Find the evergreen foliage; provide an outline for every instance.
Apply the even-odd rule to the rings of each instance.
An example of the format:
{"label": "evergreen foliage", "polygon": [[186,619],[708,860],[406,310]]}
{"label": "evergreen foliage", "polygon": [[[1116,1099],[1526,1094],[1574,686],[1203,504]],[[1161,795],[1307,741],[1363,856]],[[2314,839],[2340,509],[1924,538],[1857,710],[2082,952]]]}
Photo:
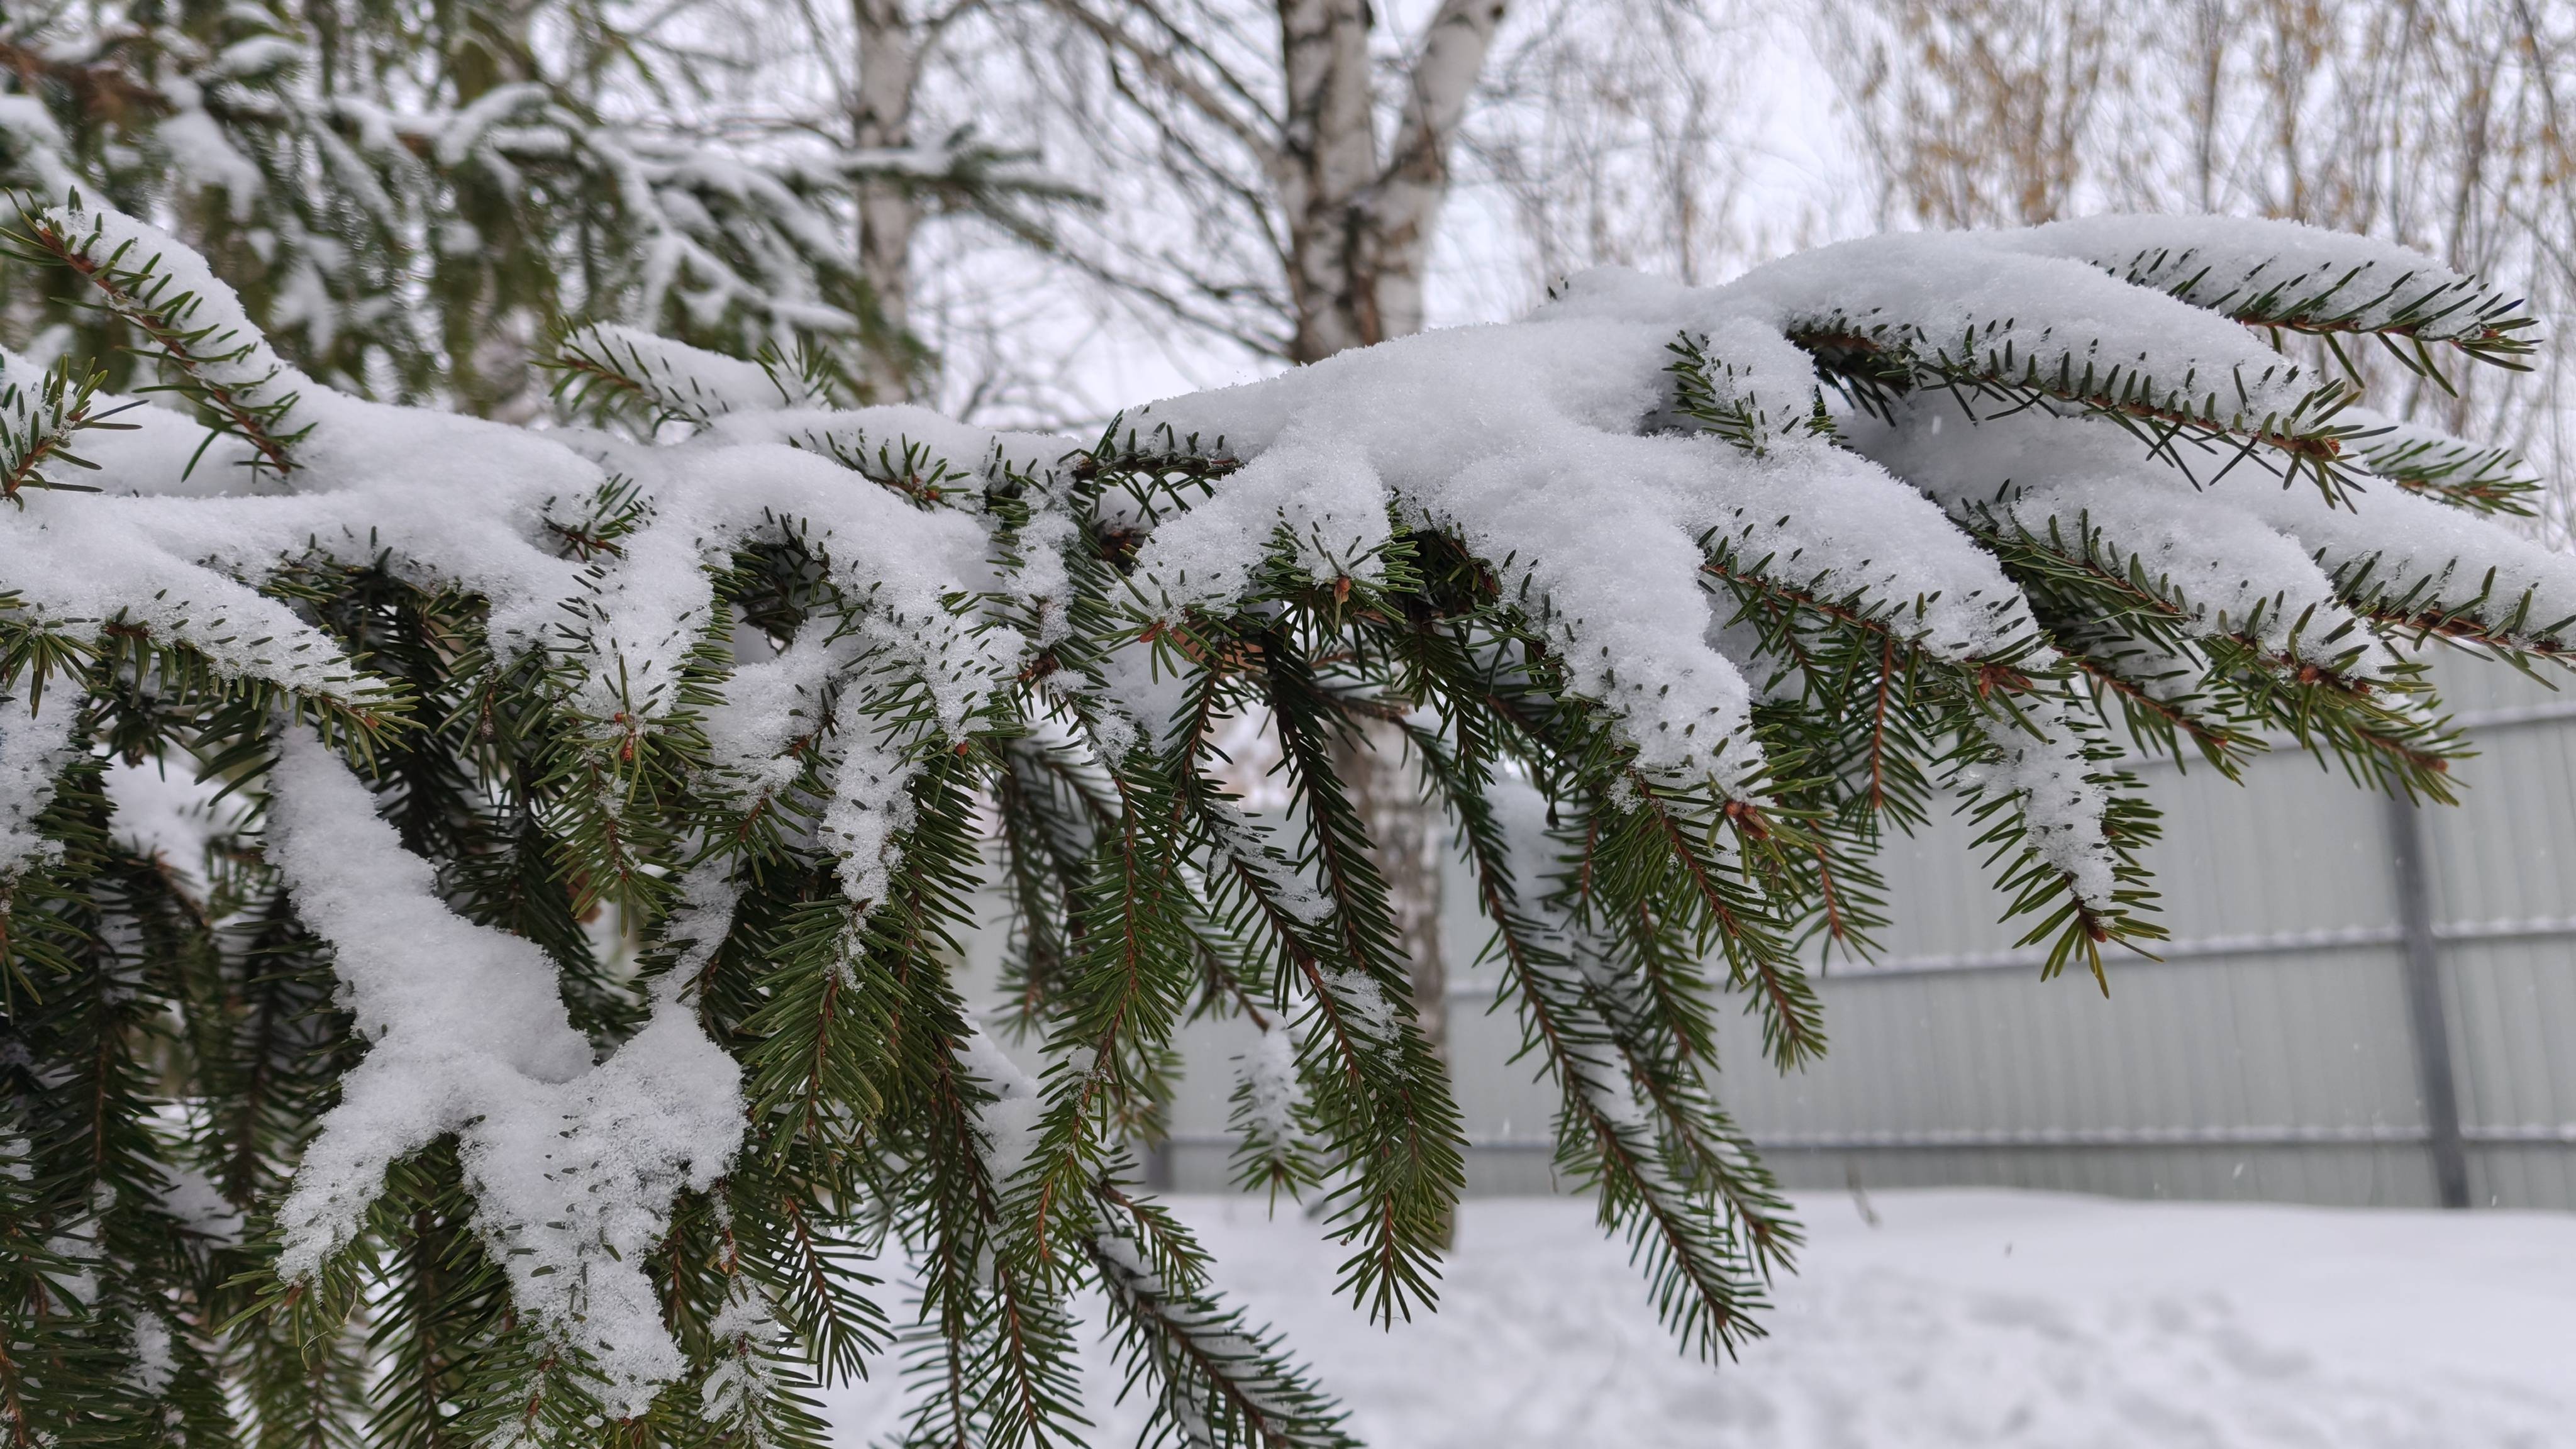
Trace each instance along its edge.
{"label": "evergreen foliage", "polygon": [[[2489,455],[2441,438],[2391,461],[2337,379],[2306,376],[2234,325],[2394,332],[2412,356],[2512,361],[2528,325],[2477,285],[2445,277],[2391,309],[2211,280],[2320,235],[2211,224],[2198,266],[2066,260],[2084,235],[1885,239],[1700,292],[1595,278],[1531,323],[1384,345],[1234,392],[1160,405],[1086,443],[966,429],[914,408],[830,410],[807,376],[613,328],[575,334],[557,377],[582,426],[537,432],[355,401],[285,362],[187,247],[127,216],[31,206],[15,254],[117,327],[174,406],[125,407],[86,363],[48,371],[8,357],[0,542],[0,1435],[10,1444],[820,1444],[817,1384],[896,1367],[913,1381],[921,1443],[1010,1446],[1080,1442],[1075,1304],[1094,1294],[1164,1429],[1190,1445],[1345,1445],[1338,1411],[1274,1338],[1212,1294],[1203,1253],[1137,1185],[1185,1020],[1211,1012],[1262,1028],[1237,1104],[1244,1185],[1320,1198],[1355,1307],[1387,1325],[1435,1304],[1438,1234],[1464,1177],[1459,1113],[1418,1032],[1367,836],[1330,764],[1335,735],[1393,717],[1458,831],[1532,1066],[1561,1089],[1558,1162],[1634,1247],[1665,1321],[1698,1353],[1731,1353],[1799,1240],[1779,1193],[1719,1101],[1714,1014],[1740,1001],[1782,1067],[1824,1050],[1814,951],[1865,948],[1880,916],[1870,851],[1960,790],[2050,972],[2158,937],[2136,852],[2156,828],[2117,743],[2235,763],[2283,741],[2386,788],[2443,798],[2458,749],[2403,644],[2434,638],[2527,662],[2564,658],[2576,572],[2482,519],[2500,463],[2457,491],[2414,460]],[[1043,1057],[1032,1076],[987,1035],[958,984],[959,934],[996,898],[1009,913],[1008,1019]],[[1212,726],[1253,707],[1276,720],[1290,810],[1264,820],[1229,795]],[[220,794],[196,858],[127,814],[155,769]],[[1655,574],[1667,534],[1681,541],[1683,617],[1623,617],[1605,586]],[[1961,314],[1942,269],[1965,258],[2014,313]],[[1552,454],[1514,429],[1553,406],[1583,415]],[[890,1297],[879,1258],[918,1264],[918,1297]]]}
{"label": "evergreen foliage", "polygon": [[[1014,156],[961,134],[941,144],[863,151],[809,137],[755,151],[680,127],[639,125],[616,111],[618,94],[688,95],[694,85],[686,54],[655,47],[620,6],[595,0],[334,0],[321,4],[36,0],[0,15],[0,183],[59,197],[73,188],[167,227],[216,264],[265,333],[306,373],[344,392],[478,412],[542,410],[543,380],[528,373],[550,340],[576,322],[627,322],[721,351],[808,356],[836,387],[863,397],[865,375],[906,377],[924,361],[916,342],[891,325],[858,270],[854,197],[863,183],[892,181],[1036,239],[1044,233],[1035,205],[1068,195]],[[133,342],[59,272],[0,268],[13,332],[126,379],[119,349]]]}

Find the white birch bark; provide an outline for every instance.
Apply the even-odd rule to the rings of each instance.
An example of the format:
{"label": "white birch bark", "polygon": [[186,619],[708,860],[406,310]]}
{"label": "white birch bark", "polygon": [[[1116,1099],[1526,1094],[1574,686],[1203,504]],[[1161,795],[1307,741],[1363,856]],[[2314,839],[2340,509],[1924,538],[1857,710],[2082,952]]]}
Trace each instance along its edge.
{"label": "white birch bark", "polygon": [[1289,280],[1296,321],[1291,360],[1306,363],[1383,339],[1367,264],[1366,201],[1380,176],[1368,57],[1371,12],[1366,0],[1281,0],[1279,11],[1286,108],[1278,166],[1279,199],[1290,239]]}
{"label": "white birch bark", "polygon": [[[907,348],[912,238],[921,216],[919,197],[900,180],[882,178],[863,183],[857,194],[859,271],[870,289],[880,328],[880,341],[866,351],[867,370],[861,380],[873,403],[904,401],[911,395],[915,370]],[[911,144],[910,124],[921,63],[919,36],[903,0],[851,0],[858,50],[855,89],[851,96],[852,145],[861,149],[897,149]]]}
{"label": "white birch bark", "polygon": [[1503,0],[1445,0],[1430,22],[1410,77],[1405,106],[1392,151],[1372,205],[1368,233],[1377,312],[1383,336],[1409,335],[1424,326],[1423,281],[1431,244],[1450,185],[1449,154],[1505,11]]}

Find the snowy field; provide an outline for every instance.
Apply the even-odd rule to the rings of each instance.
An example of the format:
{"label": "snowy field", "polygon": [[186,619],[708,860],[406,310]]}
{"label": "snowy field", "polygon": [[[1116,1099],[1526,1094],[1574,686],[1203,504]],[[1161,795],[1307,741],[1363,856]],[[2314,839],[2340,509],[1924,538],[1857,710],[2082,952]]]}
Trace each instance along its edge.
{"label": "snowy field", "polygon": [[[1335,1255],[1301,1219],[1266,1220],[1257,1201],[1205,1198],[1182,1206],[1220,1262],[1219,1283],[1281,1327],[1351,1409],[1353,1426],[1372,1449],[1756,1449],[1950,1449],[1954,1446],[2129,1449],[2576,1449],[2576,1215],[2431,1213],[2129,1202],[2012,1192],[1948,1190],[1874,1194],[1876,1229],[1841,1195],[1800,1199],[1810,1238],[1801,1273],[1780,1285],[1770,1338],[1718,1371],[1676,1356],[1619,1251],[1596,1236],[1584,1205],[1562,1199],[1469,1202],[1441,1313],[1387,1336],[1330,1297]],[[878,1383],[834,1395],[834,1421],[851,1447],[874,1442],[900,1419],[899,1394]],[[1096,1354],[1091,1388],[1106,1446],[1135,1442],[1135,1404],[1106,1409],[1116,1383]]]}

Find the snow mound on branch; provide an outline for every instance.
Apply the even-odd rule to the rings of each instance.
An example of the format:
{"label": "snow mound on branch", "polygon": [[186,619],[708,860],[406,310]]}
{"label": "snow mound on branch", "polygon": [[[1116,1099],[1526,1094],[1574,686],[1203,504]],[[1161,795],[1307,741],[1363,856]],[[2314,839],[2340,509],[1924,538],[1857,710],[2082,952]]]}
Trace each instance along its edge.
{"label": "snow mound on branch", "polygon": [[949,466],[959,474],[979,482],[1006,473],[1035,477],[1073,450],[1070,438],[1049,434],[990,430],[956,421],[922,406],[898,404],[846,409],[804,405],[769,411],[735,411],[716,418],[706,428],[711,437],[729,444],[778,443],[873,463],[880,458],[899,465],[910,455]]}
{"label": "snow mound on branch", "polygon": [[2107,275],[2095,265],[2050,256],[2013,253],[2006,239],[1963,233],[1906,233],[1861,239],[1806,251],[1764,265],[1718,290],[1712,304],[1763,318],[1785,331],[1845,339],[1883,339],[1958,362],[2010,360],[2007,375],[2097,377],[2115,367],[2139,382],[2156,405],[2245,431],[2269,431],[2303,410],[2321,381],[2261,344],[2244,327],[2220,315]]}
{"label": "snow mound on branch", "polygon": [[514,1303],[602,1374],[604,1398],[621,1417],[643,1413],[660,1386],[685,1368],[642,1263],[666,1232],[675,1194],[710,1189],[735,1152],[744,1125],[738,1066],[703,1030],[666,976],[646,1027],[594,1068],[589,1042],[569,1025],[551,961],[529,941],[458,918],[439,898],[430,864],[404,850],[362,783],[312,736],[290,731],[273,774],[269,850],[307,925],[332,945],[345,1003],[371,1045],[305,1155],[280,1215],[282,1276],[309,1277],[356,1235],[391,1163],[453,1132],[475,1201],[475,1225],[508,1273]]}
{"label": "snow mound on branch", "polygon": [[[2187,451],[2154,458],[2122,432],[2034,409],[1973,421],[1943,403],[1930,403],[1895,428],[1861,423],[1847,429],[1853,443],[1955,508],[1993,500],[2024,521],[2089,517],[2116,541],[2167,568],[2213,613],[2229,609],[2238,620],[2256,600],[2282,600],[2263,637],[2280,643],[2305,608],[2317,611],[2302,637],[2320,640],[2351,613],[2329,597],[2328,573],[2369,566],[2376,583],[2401,597],[2417,579],[2430,581],[2415,608],[2462,607],[2483,624],[2535,631],[2576,620],[2576,558],[2549,549],[2487,519],[2382,482],[2340,507],[2305,482],[2286,486],[2257,470],[2239,469],[2221,478],[2227,459]],[[2380,673],[2387,661],[2373,654],[2365,672]]]}
{"label": "snow mound on branch", "polygon": [[39,621],[55,629],[95,626],[120,618],[160,639],[194,646],[221,671],[267,679],[291,690],[336,698],[355,680],[356,671],[328,635],[299,619],[292,610],[231,576],[193,561],[236,545],[246,554],[273,559],[288,548],[277,531],[234,527],[249,505],[273,500],[226,500],[236,506],[223,512],[190,510],[176,500],[96,498],[71,506],[0,511],[0,589],[17,594]]}
{"label": "snow mound on branch", "polygon": [[729,413],[773,411],[811,401],[793,374],[735,358],[716,356],[632,327],[604,323],[581,327],[566,336],[561,347],[567,357],[595,356],[645,388],[647,397],[659,408],[692,419],[712,419]]}
{"label": "snow mound on branch", "polygon": [[1283,535],[1299,567],[1321,581],[1343,576],[1374,582],[1384,576],[1382,553],[1392,539],[1387,513],[1392,501],[1365,453],[1338,437],[1317,437],[1275,444],[1227,479],[1210,499],[1156,528],[1138,560],[1137,573],[1169,609],[1225,606],[1251,588],[1254,569],[1270,555],[1274,538]]}
{"label": "snow mound on branch", "polygon": [[[1699,535],[1712,525],[1733,463],[1715,443],[1637,436],[1641,421],[1663,402],[1666,328],[1576,320],[1430,333],[1327,360],[1263,382],[1151,405],[1134,419],[1140,429],[1163,425],[1252,456],[1245,502],[1227,501],[1237,479],[1223,481],[1212,518],[1163,525],[1138,562],[1150,606],[1213,602],[1266,558],[1278,529],[1317,540],[1316,556],[1362,558],[1378,544],[1378,488],[1406,521],[1452,531],[1545,619],[1576,688],[1618,714],[1649,770],[1699,769],[1739,783],[1759,764],[1748,735],[1750,694],[1739,670],[1700,639],[1711,605],[1701,585]],[[1311,498],[1289,484],[1326,482]]]}
{"label": "snow mound on branch", "polygon": [[[276,408],[282,432],[296,429],[295,403],[316,384],[281,358],[248,315],[234,289],[217,277],[203,259],[163,230],[123,212],[74,204],[46,207],[36,219],[72,241],[96,266],[132,271],[151,279],[138,301],[161,314],[172,332],[188,336],[183,361],[170,364],[213,386],[226,390],[252,408]],[[244,164],[254,188],[245,193],[238,182],[227,184],[237,210],[256,197],[257,172]]]}
{"label": "snow mound on branch", "polygon": [[[2273,650],[2287,650],[2295,628],[2305,640],[2323,639],[2354,619],[2308,551],[2267,524],[2258,512],[2279,490],[2259,472],[2204,496],[2183,473],[2149,457],[2126,436],[2037,412],[1977,421],[1938,401],[1906,410],[1904,427],[1859,418],[1845,428],[1847,438],[1959,515],[1984,511],[2080,555],[2096,534],[2110,550],[2104,564],[2124,573],[2132,559],[2150,579],[2165,579],[2198,610],[2197,627],[2204,634],[2247,633]],[[2376,675],[2390,659],[2373,656],[2364,672]]]}

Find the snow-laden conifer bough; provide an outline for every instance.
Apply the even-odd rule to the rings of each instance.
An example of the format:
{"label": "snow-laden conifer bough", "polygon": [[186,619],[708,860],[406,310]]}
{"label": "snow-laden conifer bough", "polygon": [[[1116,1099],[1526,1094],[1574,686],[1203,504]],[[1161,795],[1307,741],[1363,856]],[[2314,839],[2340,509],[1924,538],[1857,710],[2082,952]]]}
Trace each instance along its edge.
{"label": "snow-laden conifer bough", "polygon": [[[84,367],[6,360],[0,422],[0,881],[6,881],[8,1314],[0,1430],[24,1442],[103,1415],[284,1438],[362,1415],[384,1442],[799,1442],[822,1434],[799,1385],[899,1360],[927,1441],[1078,1442],[1070,1299],[1097,1292],[1165,1426],[1190,1444],[1341,1444],[1337,1412],[1274,1339],[1213,1298],[1203,1255],[1139,1187],[1131,1148],[1167,1095],[1174,1027],[1193,1011],[1244,1015],[1261,1030],[1236,1098],[1244,1183],[1323,1199],[1357,1309],[1390,1323],[1434,1302],[1436,1230],[1461,1184],[1460,1120],[1412,1018],[1381,886],[1326,750],[1359,717],[1398,717],[1466,851],[1532,1065],[1560,1087],[1559,1167],[1592,1186],[1683,1343],[1715,1356],[1746,1337],[1797,1233],[1717,1092],[1713,1013],[1755,1012],[1782,1067],[1825,1044],[1801,962],[1878,926],[1870,849],[1958,789],[2051,972],[2156,938],[2136,853],[2155,827],[2114,742],[2234,767],[2256,749],[2294,744],[2378,787],[2441,798],[2456,751],[2411,646],[2430,638],[2524,663],[2565,659],[2576,567],[2500,524],[2537,486],[2509,454],[2360,412],[2346,383],[2277,350],[2284,334],[2513,366],[2535,330],[2507,296],[2398,248],[2276,223],[2118,218],[1991,235],[1898,235],[1799,255],[1710,290],[1596,271],[1522,323],[1431,333],[1135,412],[1096,440],[984,432],[911,408],[836,410],[793,367],[728,360],[606,325],[565,340],[562,397],[590,426],[531,431],[337,396],[282,362],[196,256],[148,226],[74,202],[26,210],[13,245],[79,278],[174,390],[151,407],[100,394]],[[198,774],[253,804],[194,897],[112,815],[102,773],[116,755]],[[955,936],[988,873],[1011,910],[1008,1026],[1044,1044],[1034,1080],[987,1038],[954,984]],[[1256,706],[1276,720],[1290,810],[1256,819],[1222,787],[1210,724]],[[921,1265],[918,1300],[877,1304],[860,1255],[893,1243]],[[611,969],[590,923],[603,907],[642,943],[641,970]]]}

